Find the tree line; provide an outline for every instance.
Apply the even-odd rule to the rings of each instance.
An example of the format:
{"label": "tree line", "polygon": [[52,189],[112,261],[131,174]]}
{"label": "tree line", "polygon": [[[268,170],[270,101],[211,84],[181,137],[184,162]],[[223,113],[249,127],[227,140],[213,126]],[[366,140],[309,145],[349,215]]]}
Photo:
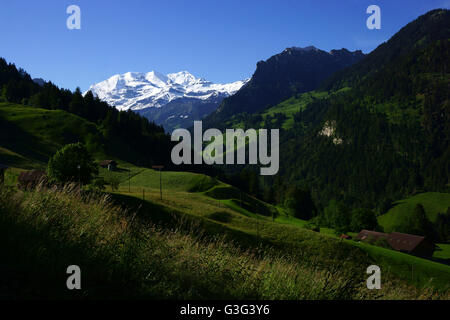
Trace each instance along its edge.
{"label": "tree line", "polygon": [[63,110],[81,117],[96,124],[103,134],[103,141],[88,141],[99,148],[104,148],[104,152],[141,165],[150,165],[154,163],[162,163],[169,164],[169,159],[171,144],[170,139],[162,127],[131,111],[120,111],[104,102],[90,92],[83,96],[79,88],[72,92],[66,89],[62,89],[50,82],[46,82],[42,85],[37,83],[22,69],[17,69],[14,64],[7,63],[5,59],[0,58],[0,98],[9,102],[40,108],[52,110]]}

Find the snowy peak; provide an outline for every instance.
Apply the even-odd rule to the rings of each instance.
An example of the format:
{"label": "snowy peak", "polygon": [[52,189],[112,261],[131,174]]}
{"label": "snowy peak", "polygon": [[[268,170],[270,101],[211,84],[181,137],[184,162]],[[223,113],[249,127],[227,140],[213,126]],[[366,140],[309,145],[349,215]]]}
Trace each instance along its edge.
{"label": "snowy peak", "polygon": [[198,79],[187,71],[180,71],[182,72],[168,74],[167,77],[172,83],[177,84],[184,86],[192,85],[199,81],[203,80],[202,79]]}
{"label": "snowy peak", "polygon": [[89,89],[94,95],[114,106],[120,110],[139,110],[152,107],[161,107],[170,102],[176,99],[183,98],[192,98],[202,100],[207,100],[211,98],[220,96],[225,97],[233,94],[241,88],[248,80],[235,82],[226,84],[215,84],[204,79],[196,77],[187,71],[182,71],[165,75],[154,71],[146,73],[131,72],[115,75],[108,79],[99,83],[92,85]]}
{"label": "snowy peak", "polygon": [[[145,80],[156,85],[164,86],[167,82],[168,80],[167,76],[164,75],[160,73],[154,71],[150,71],[152,72],[149,72],[144,75],[144,79],[141,79],[145,81]],[[141,74],[136,74],[136,76],[139,76]]]}

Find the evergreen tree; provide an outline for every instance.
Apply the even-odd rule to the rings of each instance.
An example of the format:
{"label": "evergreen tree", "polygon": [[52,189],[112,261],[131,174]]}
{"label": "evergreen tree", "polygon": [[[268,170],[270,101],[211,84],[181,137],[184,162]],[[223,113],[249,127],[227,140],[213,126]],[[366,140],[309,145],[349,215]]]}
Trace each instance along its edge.
{"label": "evergreen tree", "polygon": [[293,187],[288,190],[286,195],[285,206],[290,209],[293,215],[294,216],[300,219],[308,220],[314,217],[317,211],[313,200],[311,196],[311,191],[307,190],[297,187]]}
{"label": "evergreen tree", "polygon": [[406,221],[400,226],[394,227],[395,231],[416,235],[425,236],[432,240],[437,240],[436,233],[430,220],[427,218],[425,210],[422,204],[418,203],[415,207],[413,211],[406,217]]}
{"label": "evergreen tree", "polygon": [[372,210],[364,208],[359,208],[352,210],[351,214],[350,231],[358,232],[364,229],[369,230],[374,230],[378,229],[378,224],[375,213]]}
{"label": "evergreen tree", "polygon": [[450,243],[450,207],[449,207],[446,214],[441,213],[439,214],[438,215],[434,224],[435,229],[439,239],[439,242],[448,243]]}

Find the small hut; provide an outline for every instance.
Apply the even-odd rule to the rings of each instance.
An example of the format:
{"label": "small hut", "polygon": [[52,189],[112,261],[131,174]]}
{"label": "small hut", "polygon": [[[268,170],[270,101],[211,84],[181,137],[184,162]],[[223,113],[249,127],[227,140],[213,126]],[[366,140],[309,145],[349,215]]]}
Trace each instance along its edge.
{"label": "small hut", "polygon": [[18,182],[17,185],[19,189],[26,190],[35,188],[39,183],[47,177],[46,173],[44,171],[36,170],[30,170],[32,171],[27,171],[21,172],[18,178]]}
{"label": "small hut", "polygon": [[388,236],[388,234],[380,232],[373,231],[367,230],[361,230],[357,236],[355,238],[356,240],[369,241],[374,242],[380,240],[387,240]]}
{"label": "small hut", "polygon": [[117,162],[113,160],[104,160],[99,163],[99,164],[101,167],[109,169],[107,170],[109,171],[115,171],[117,167]]}

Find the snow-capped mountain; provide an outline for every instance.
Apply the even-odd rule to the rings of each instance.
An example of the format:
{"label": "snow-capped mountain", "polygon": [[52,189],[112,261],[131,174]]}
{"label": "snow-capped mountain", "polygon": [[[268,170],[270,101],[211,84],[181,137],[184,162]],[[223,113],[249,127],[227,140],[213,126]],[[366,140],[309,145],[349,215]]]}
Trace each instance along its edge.
{"label": "snow-capped mountain", "polygon": [[88,89],[96,96],[114,106],[120,110],[139,110],[151,107],[161,107],[174,100],[180,98],[192,98],[196,99],[207,100],[214,96],[218,96],[222,95],[227,96],[231,95],[241,88],[246,81],[238,81],[226,84],[216,84],[194,76],[186,71],[164,75],[154,71],[146,73],[129,72],[124,74],[115,75],[108,79],[99,83],[93,85]]}
{"label": "snow-capped mountain", "polygon": [[201,78],[197,78],[186,71],[164,75],[154,71],[146,73],[131,72],[115,75],[108,79],[93,85],[88,89],[97,97],[120,110],[132,110],[141,114],[170,130],[179,127],[186,127],[191,126],[194,120],[199,120],[216,109],[222,100],[238,91],[248,80],[224,84],[216,84]]}

